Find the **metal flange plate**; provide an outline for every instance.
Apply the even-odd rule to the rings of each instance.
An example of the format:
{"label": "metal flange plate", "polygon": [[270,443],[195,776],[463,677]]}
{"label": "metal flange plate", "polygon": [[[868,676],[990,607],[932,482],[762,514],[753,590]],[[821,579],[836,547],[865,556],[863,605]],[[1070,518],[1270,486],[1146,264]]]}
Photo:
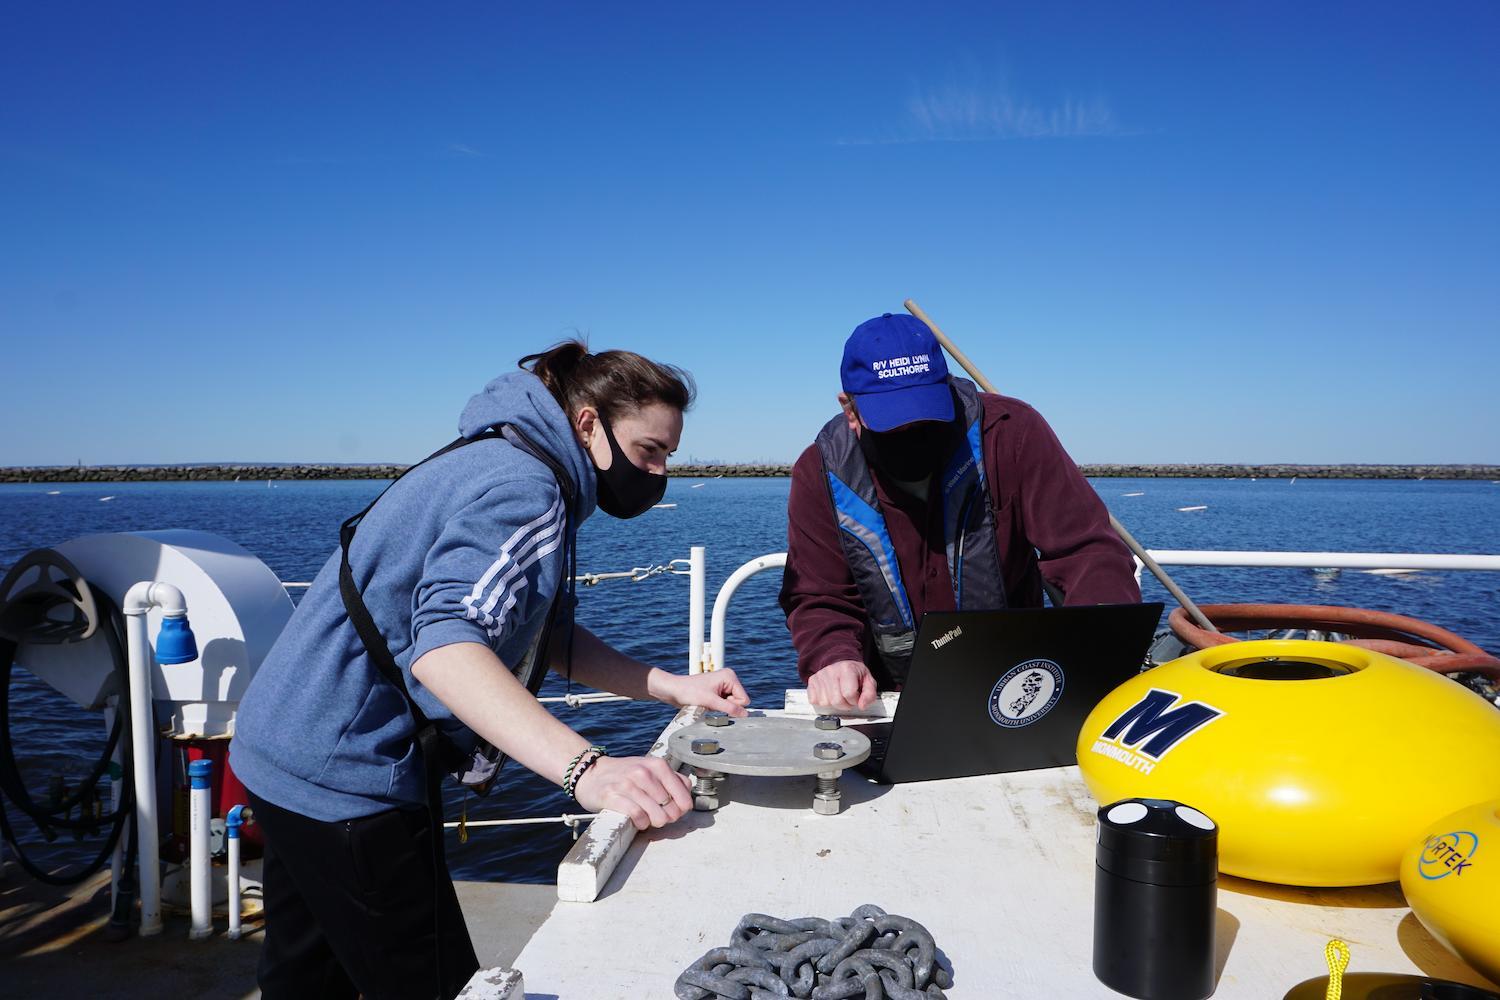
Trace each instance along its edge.
{"label": "metal flange plate", "polygon": [[[753,716],[731,719],[728,725],[712,726],[699,722],[674,732],[669,739],[669,751],[674,760],[716,772],[760,776],[797,776],[850,768],[866,760],[870,753],[870,742],[866,736],[852,729],[820,730],[809,719]],[[818,743],[837,743],[844,753],[834,760],[819,759],[814,752]],[[705,754],[692,752],[693,740],[715,739],[721,748],[717,753]]]}

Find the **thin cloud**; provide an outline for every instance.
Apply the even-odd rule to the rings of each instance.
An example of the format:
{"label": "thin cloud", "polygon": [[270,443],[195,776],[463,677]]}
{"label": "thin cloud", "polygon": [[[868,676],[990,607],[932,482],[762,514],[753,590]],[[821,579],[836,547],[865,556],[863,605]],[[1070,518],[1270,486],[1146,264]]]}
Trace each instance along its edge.
{"label": "thin cloud", "polygon": [[488,155],[471,147],[462,143],[452,143],[448,148],[449,152],[463,156],[474,157],[483,157]]}
{"label": "thin cloud", "polygon": [[917,90],[905,103],[901,125],[889,135],[872,138],[839,140],[841,145],[855,145],[1090,138],[1127,136],[1135,133],[1122,126],[1103,97],[1084,100],[1065,98],[1050,105],[1021,97],[1004,88],[985,88],[975,85],[949,85],[941,88]]}

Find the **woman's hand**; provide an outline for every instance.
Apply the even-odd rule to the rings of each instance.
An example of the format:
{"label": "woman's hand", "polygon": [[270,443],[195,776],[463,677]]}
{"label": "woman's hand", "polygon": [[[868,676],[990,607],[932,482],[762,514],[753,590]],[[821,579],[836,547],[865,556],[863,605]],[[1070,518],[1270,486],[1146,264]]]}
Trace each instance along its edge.
{"label": "woman's hand", "polygon": [[608,810],[626,815],[638,830],[664,826],[678,819],[691,808],[690,779],[674,771],[664,759],[653,757],[614,758],[606,756],[600,758],[584,772],[575,789],[575,798],[589,812]]}
{"label": "woman's hand", "polygon": [[654,668],[648,678],[648,693],[653,697],[673,707],[701,706],[708,709],[723,711],[734,717],[745,716],[750,699],[732,669],[723,669],[697,674],[676,674]]}

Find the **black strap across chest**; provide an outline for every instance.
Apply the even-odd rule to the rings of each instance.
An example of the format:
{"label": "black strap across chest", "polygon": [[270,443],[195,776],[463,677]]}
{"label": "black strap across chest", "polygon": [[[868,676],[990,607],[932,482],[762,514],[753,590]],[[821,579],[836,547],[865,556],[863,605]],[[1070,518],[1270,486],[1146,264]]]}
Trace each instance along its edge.
{"label": "black strap across chest", "polygon": [[439,785],[442,774],[464,767],[471,753],[443,735],[436,724],[427,717],[407,687],[404,675],[364,601],[351,569],[350,548],[359,524],[391,488],[413,470],[441,456],[481,441],[503,438],[546,465],[553,474],[562,493],[565,506],[564,541],[567,581],[554,598],[539,640],[532,652],[517,667],[520,681],[535,695],[545,677],[551,636],[561,614],[571,615],[575,555],[572,540],[576,494],[571,477],[555,458],[529,440],[526,435],[513,425],[497,425],[472,438],[460,437],[404,471],[364,509],[341,524],[340,532],[341,560],[339,576],[340,593],[347,616],[359,636],[367,654],[382,676],[402,694],[415,724],[415,736],[427,773],[429,797],[440,815]]}

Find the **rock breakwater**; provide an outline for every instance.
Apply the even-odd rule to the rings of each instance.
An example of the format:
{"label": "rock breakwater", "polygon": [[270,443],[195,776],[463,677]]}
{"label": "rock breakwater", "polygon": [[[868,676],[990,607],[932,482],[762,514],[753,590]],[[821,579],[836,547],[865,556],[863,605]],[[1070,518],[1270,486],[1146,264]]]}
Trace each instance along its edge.
{"label": "rock breakwater", "polygon": [[[193,465],[68,466],[0,467],[0,483],[19,483],[304,480],[388,480],[397,476],[408,466],[395,464],[201,464]],[[1350,465],[1242,464],[1088,464],[1079,467],[1090,478],[1244,478],[1500,480],[1500,465],[1422,465],[1372,464]],[[668,474],[683,478],[762,478],[790,476],[790,464],[701,464],[671,466]]]}

